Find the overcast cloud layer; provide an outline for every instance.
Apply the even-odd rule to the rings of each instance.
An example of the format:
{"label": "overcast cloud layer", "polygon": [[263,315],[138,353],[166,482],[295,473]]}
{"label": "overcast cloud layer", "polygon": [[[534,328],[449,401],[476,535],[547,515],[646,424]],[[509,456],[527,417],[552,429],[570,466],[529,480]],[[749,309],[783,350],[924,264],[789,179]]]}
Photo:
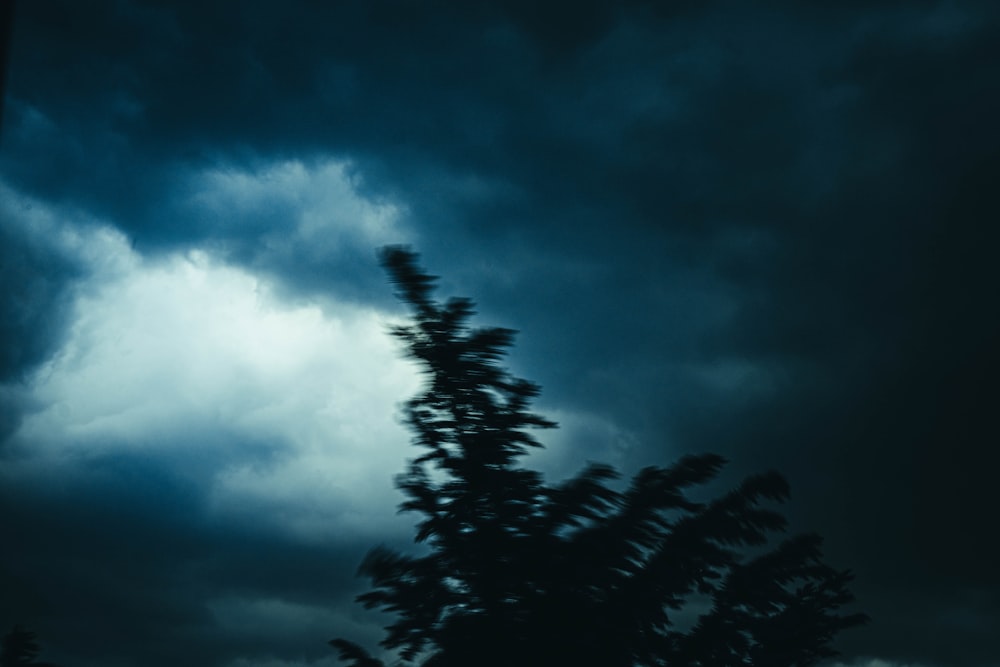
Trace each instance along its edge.
{"label": "overcast cloud layer", "polygon": [[385,243],[412,243],[448,293],[476,298],[483,322],[522,330],[511,366],[544,387],[538,408],[563,426],[533,462],[557,478],[596,458],[631,471],[691,452],[716,451],[733,459],[728,479],[774,466],[790,478],[794,525],[823,533],[832,563],[856,571],[859,605],[874,621],[840,638],[843,667],[988,667],[1000,665],[994,634],[1000,623],[1000,542],[996,534],[998,286],[1000,147],[1000,6],[993,2],[577,2],[217,2],[22,0],[16,5],[0,137],[0,513],[6,534],[0,554],[0,624],[23,623],[39,631],[47,658],[69,667],[195,664],[216,667],[332,666],[327,639],[340,635],[376,642],[380,622],[351,603],[365,583],[352,577],[364,550],[378,542],[406,544],[411,519],[396,515],[392,478],[410,452],[396,410],[419,380],[383,331],[400,314],[374,254]]}

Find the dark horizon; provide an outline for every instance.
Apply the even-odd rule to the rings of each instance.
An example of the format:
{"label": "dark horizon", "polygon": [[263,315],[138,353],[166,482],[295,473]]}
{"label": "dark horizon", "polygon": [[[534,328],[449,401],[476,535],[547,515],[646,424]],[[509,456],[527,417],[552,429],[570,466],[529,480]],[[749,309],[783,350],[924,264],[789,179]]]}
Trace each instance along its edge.
{"label": "dark horizon", "polygon": [[406,2],[282,3],[39,0],[14,4],[0,131],[0,513],[6,536],[0,558],[0,633],[18,624],[38,633],[43,659],[67,667],[196,664],[211,667],[333,667],[329,638],[348,635],[373,646],[385,621],[352,603],[366,585],[354,572],[373,543],[408,549],[413,517],[398,516],[392,479],[414,454],[398,410],[420,381],[386,331],[402,315],[375,257],[385,244],[410,244],[442,278],[441,292],[475,299],[478,323],[519,329],[511,370],[541,384],[537,412],[561,424],[525,462],[552,480],[565,479],[593,459],[631,473],[693,453],[715,452],[732,461],[721,483],[773,468],[789,478],[791,528],[819,532],[831,564],[855,571],[857,604],[873,621],[838,638],[838,667],[998,667],[994,630],[1000,626],[1000,542],[994,532],[996,447],[998,205],[1000,6],[984,1],[794,4],[594,2],[538,5],[514,0],[418,5]]}

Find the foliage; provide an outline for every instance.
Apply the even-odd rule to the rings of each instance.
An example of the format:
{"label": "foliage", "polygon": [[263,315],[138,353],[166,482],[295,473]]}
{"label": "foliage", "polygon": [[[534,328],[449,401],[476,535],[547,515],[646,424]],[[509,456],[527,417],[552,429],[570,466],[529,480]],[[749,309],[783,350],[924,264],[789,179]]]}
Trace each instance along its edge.
{"label": "foliage", "polygon": [[18,667],[22,666],[41,667],[56,667],[50,663],[38,662],[36,659],[40,649],[36,633],[19,626],[14,626],[0,641],[0,667]]}
{"label": "foliage", "polygon": [[[416,255],[403,247],[385,248],[381,260],[412,313],[412,321],[391,331],[426,374],[425,388],[405,406],[405,418],[422,452],[395,481],[407,498],[400,510],[419,513],[415,540],[428,546],[428,554],[414,557],[379,547],[370,552],[359,569],[374,586],[358,600],[367,607],[396,614],[381,645],[399,652],[402,661],[431,667],[564,665],[805,666],[836,653],[828,645],[840,630],[865,622],[864,615],[840,615],[837,609],[853,599],[847,587],[852,575],[823,564],[817,535],[797,535],[765,551],[768,534],[785,528],[785,519],[764,502],[785,500],[789,491],[783,478],[775,472],[752,476],[715,501],[695,502],[687,492],[714,479],[726,461],[714,454],[684,457],[668,468],[644,468],[622,492],[608,485],[618,474],[608,465],[590,464],[574,478],[554,486],[545,485],[540,474],[519,465],[518,459],[539,444],[528,429],[556,426],[528,409],[539,387],[512,375],[500,364],[515,335],[509,328],[471,328],[472,301],[456,297],[442,304],[432,298],[435,279],[418,268]],[[331,643],[352,667],[373,667],[383,664],[354,643],[338,638]]]}

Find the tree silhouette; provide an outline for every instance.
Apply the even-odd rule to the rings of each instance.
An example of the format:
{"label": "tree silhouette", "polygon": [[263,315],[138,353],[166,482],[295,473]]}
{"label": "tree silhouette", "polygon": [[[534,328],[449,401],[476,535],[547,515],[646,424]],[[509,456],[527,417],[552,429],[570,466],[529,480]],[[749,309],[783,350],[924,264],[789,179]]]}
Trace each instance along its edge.
{"label": "tree silhouette", "polygon": [[0,641],[0,667],[19,667],[27,665],[33,667],[57,667],[51,663],[39,662],[36,659],[40,649],[36,633],[19,626],[14,626]]}
{"label": "tree silhouette", "polygon": [[[518,465],[518,458],[540,445],[528,429],[556,426],[528,409],[539,387],[511,375],[500,363],[516,332],[501,328],[471,328],[472,301],[456,297],[442,304],[432,298],[436,278],[423,272],[414,253],[400,246],[383,249],[381,259],[413,317],[410,323],[391,330],[425,374],[425,388],[405,405],[405,420],[422,452],[395,481],[407,498],[400,510],[420,513],[415,540],[428,546],[426,556],[404,555],[379,546],[367,555],[359,571],[372,580],[373,589],[357,598],[366,607],[395,613],[381,646],[398,651],[402,662],[430,667],[496,667],[568,665],[714,667],[741,665],[788,667],[809,665],[837,653],[828,646],[838,631],[867,621],[865,615],[837,613],[852,597],[847,587],[852,575],[823,563],[818,535],[799,535],[765,550],[768,534],[786,527],[783,515],[762,505],[767,501],[783,501],[789,492],[784,478],[773,472],[747,477],[737,488],[710,502],[695,502],[687,491],[716,477],[726,460],[714,454],[684,457],[668,468],[645,467],[622,492],[608,486],[618,474],[608,465],[592,464],[563,484],[547,486],[538,473]],[[350,640],[336,639],[330,642],[352,667],[375,667],[383,664]]]}

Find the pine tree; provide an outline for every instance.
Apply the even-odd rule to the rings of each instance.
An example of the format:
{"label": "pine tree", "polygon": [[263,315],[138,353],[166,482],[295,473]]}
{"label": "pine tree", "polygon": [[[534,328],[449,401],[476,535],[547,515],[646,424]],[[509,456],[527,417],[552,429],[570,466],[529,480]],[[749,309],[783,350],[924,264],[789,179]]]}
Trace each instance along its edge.
{"label": "pine tree", "polygon": [[[415,541],[428,545],[426,556],[403,555],[379,546],[367,555],[359,572],[371,579],[374,589],[358,597],[363,606],[396,614],[381,646],[398,651],[403,663],[434,667],[507,667],[564,665],[714,667],[741,665],[807,666],[836,653],[828,646],[838,631],[865,622],[863,614],[838,614],[839,607],[852,601],[849,571],[837,571],[823,562],[817,535],[799,535],[765,551],[768,534],[785,528],[785,518],[763,503],[787,499],[787,483],[775,472],[748,477],[734,490],[711,502],[695,502],[687,491],[714,479],[726,462],[714,454],[684,457],[668,468],[644,468],[622,492],[608,486],[618,475],[609,465],[592,464],[565,483],[548,487],[537,472],[519,466],[519,458],[540,445],[529,430],[556,426],[528,409],[539,387],[512,375],[500,364],[516,333],[504,328],[470,328],[473,305],[469,299],[453,298],[442,304],[432,299],[436,278],[421,271],[415,254],[403,247],[388,247],[380,256],[402,300],[412,309],[412,321],[391,331],[425,373],[425,388],[405,406],[405,420],[421,453],[395,481],[407,498],[400,510],[419,513]],[[352,667],[375,667],[383,664],[353,642],[335,638],[331,643]],[[706,606],[693,623],[676,623],[693,615],[691,599],[698,598]]]}

